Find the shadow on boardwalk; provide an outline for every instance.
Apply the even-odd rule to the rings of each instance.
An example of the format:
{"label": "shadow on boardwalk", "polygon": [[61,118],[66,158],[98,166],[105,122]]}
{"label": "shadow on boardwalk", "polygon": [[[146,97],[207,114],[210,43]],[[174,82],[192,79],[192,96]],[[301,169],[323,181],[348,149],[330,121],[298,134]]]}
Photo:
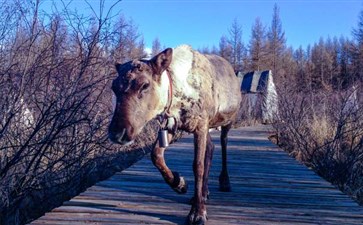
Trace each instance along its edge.
{"label": "shadow on boardwalk", "polygon": [[[219,140],[219,131],[212,132],[212,137],[216,145],[209,182],[210,193],[211,198],[207,205],[208,209],[208,225],[235,224],[350,224],[363,224],[363,208],[305,167],[297,162],[267,140],[267,134],[264,126],[235,129],[230,132],[228,158],[232,192],[224,193],[218,191],[218,179],[221,163]],[[193,143],[192,136],[187,136],[170,147],[166,154],[166,159],[170,167],[185,176],[189,182],[189,192],[185,195],[179,195],[173,192],[164,182],[161,176],[153,166],[148,156],[128,169],[115,175],[109,179],[98,183],[80,195],[32,223],[33,225],[40,224],[129,224],[183,224],[190,208],[188,202],[192,195],[193,187],[192,163],[193,159]]]}

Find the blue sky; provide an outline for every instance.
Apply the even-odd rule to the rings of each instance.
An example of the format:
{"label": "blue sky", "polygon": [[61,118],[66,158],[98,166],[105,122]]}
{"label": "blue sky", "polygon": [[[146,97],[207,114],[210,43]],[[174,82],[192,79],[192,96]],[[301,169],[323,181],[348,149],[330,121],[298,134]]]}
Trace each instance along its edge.
{"label": "blue sky", "polygon": [[[220,38],[223,34],[228,35],[228,31],[235,17],[242,26],[243,32],[243,40],[246,45],[250,39],[251,31],[251,27],[254,23],[256,17],[260,17],[263,23],[268,27],[271,22],[273,7],[276,2],[280,10],[280,16],[287,41],[287,45],[298,49],[300,45],[305,48],[309,44],[313,44],[319,41],[320,37],[324,38],[338,36],[351,37],[352,30],[357,24],[359,12],[363,9],[363,0],[358,0],[263,0],[161,0],[123,0],[117,7],[127,18],[131,18],[138,27],[140,33],[142,33],[147,47],[151,47],[152,42],[157,36],[162,45],[168,47],[173,47],[183,44],[189,44],[196,48],[218,46]],[[81,0],[74,0],[75,7],[78,7],[80,12],[89,13],[87,5]],[[87,0],[92,4],[97,4],[98,0]],[[111,4],[114,0],[106,0],[106,4]]]}

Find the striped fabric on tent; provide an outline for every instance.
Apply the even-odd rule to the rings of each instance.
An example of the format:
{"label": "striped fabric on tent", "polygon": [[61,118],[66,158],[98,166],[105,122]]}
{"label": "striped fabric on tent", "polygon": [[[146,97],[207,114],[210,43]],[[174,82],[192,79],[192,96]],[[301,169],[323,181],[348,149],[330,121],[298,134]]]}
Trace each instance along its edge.
{"label": "striped fabric on tent", "polygon": [[236,75],[242,79],[241,86],[241,90],[244,101],[245,113],[245,118],[252,118],[257,121],[261,121],[264,123],[270,123],[274,121],[274,117],[278,114],[278,98],[275,85],[273,79],[271,70],[267,70],[265,71],[255,71],[243,74],[240,72]]}
{"label": "striped fabric on tent", "polygon": [[269,70],[265,71],[258,71],[250,72],[244,75],[243,78],[241,86],[241,89],[242,93],[260,93],[264,91],[266,91],[266,86],[268,83],[269,76],[270,72]]}

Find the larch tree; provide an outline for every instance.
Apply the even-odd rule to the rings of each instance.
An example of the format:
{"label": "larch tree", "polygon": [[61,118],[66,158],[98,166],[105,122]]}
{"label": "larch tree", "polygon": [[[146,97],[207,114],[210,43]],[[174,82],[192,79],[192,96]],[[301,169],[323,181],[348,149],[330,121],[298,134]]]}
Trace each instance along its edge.
{"label": "larch tree", "polygon": [[266,64],[265,66],[267,53],[266,50],[266,33],[265,28],[261,21],[259,17],[257,17],[253,26],[251,30],[251,38],[249,44],[250,67],[249,69],[254,70],[261,70],[266,69]]}
{"label": "larch tree", "polygon": [[242,41],[242,27],[235,18],[229,30],[229,34],[228,43],[230,44],[232,52],[231,56],[230,61],[235,71],[238,71],[242,69],[243,63],[243,58],[245,54],[245,48]]}
{"label": "larch tree", "polygon": [[270,67],[277,78],[283,75],[281,69],[282,71],[281,59],[286,48],[285,46],[286,44],[285,34],[282,28],[282,23],[280,17],[279,7],[275,3],[273,10],[272,22],[267,35],[268,42],[268,58],[270,59],[269,64]]}
{"label": "larch tree", "polygon": [[132,20],[126,20],[122,14],[119,19],[116,23],[114,27],[115,32],[114,36],[115,36],[111,49],[111,53],[113,60],[122,63],[128,61],[132,59],[145,57],[146,55],[144,48],[145,47],[143,37],[139,32],[137,27]]}
{"label": "larch tree", "polygon": [[301,45],[294,53],[294,58],[296,66],[295,83],[300,85],[296,85],[298,91],[305,91],[309,90],[307,88],[309,84],[308,81],[308,74],[306,70],[308,61],[307,60],[307,55]]}
{"label": "larch tree", "polygon": [[230,62],[230,60],[232,56],[232,47],[229,43],[227,37],[223,35],[220,39],[219,44],[219,55],[225,59]]}
{"label": "larch tree", "polygon": [[354,62],[354,56],[351,51],[352,47],[354,44],[352,40],[348,40],[347,38],[341,37],[339,40],[340,49],[339,54],[338,61],[339,59],[339,74],[335,79],[335,84],[338,89],[346,89],[351,83],[355,74]]}
{"label": "larch tree", "polygon": [[359,15],[358,19],[358,23],[356,28],[354,28],[352,32],[355,39],[359,45],[363,45],[363,10],[362,10]]}
{"label": "larch tree", "polygon": [[363,83],[363,10],[361,10],[360,14],[359,14],[357,27],[353,29],[352,33],[354,38],[354,42],[355,42],[351,51],[353,56],[354,72],[354,76],[351,78],[354,80],[359,80]]}
{"label": "larch tree", "polygon": [[330,44],[329,38],[326,42],[322,37],[317,45],[316,43],[312,48],[312,52],[311,59],[314,66],[314,67],[312,75],[312,88],[315,89],[327,89],[331,88],[330,83],[332,79],[334,56],[332,52],[332,50],[330,50],[331,42]]}
{"label": "larch tree", "polygon": [[154,39],[152,43],[152,47],[151,54],[153,56],[157,55],[162,49],[161,48],[161,44],[159,39],[158,37]]}

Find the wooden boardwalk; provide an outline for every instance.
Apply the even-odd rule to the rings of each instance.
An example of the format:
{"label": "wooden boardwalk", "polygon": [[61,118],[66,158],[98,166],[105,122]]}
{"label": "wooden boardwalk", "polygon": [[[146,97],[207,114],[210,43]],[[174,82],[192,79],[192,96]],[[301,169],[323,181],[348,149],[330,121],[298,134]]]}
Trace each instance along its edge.
{"label": "wooden boardwalk", "polygon": [[[219,142],[219,131],[211,132],[216,145],[210,177],[210,199],[207,205],[209,219],[207,224],[211,225],[232,224],[333,224],[341,225],[354,224],[363,224],[363,208],[353,201],[330,184],[299,163],[268,141],[264,127],[249,127],[230,131],[229,146],[229,167],[232,189],[230,193],[218,192],[218,177],[221,165],[221,160]],[[82,224],[183,224],[190,208],[188,202],[192,195],[193,189],[192,159],[193,155],[193,145],[192,136],[187,136],[170,147],[166,155],[167,162],[171,168],[181,173],[189,182],[189,192],[184,195],[175,194],[164,182],[161,176],[151,163],[150,157],[146,157],[125,171],[116,174],[109,179],[98,183],[83,193],[31,223],[32,225],[49,224],[75,225]]]}

